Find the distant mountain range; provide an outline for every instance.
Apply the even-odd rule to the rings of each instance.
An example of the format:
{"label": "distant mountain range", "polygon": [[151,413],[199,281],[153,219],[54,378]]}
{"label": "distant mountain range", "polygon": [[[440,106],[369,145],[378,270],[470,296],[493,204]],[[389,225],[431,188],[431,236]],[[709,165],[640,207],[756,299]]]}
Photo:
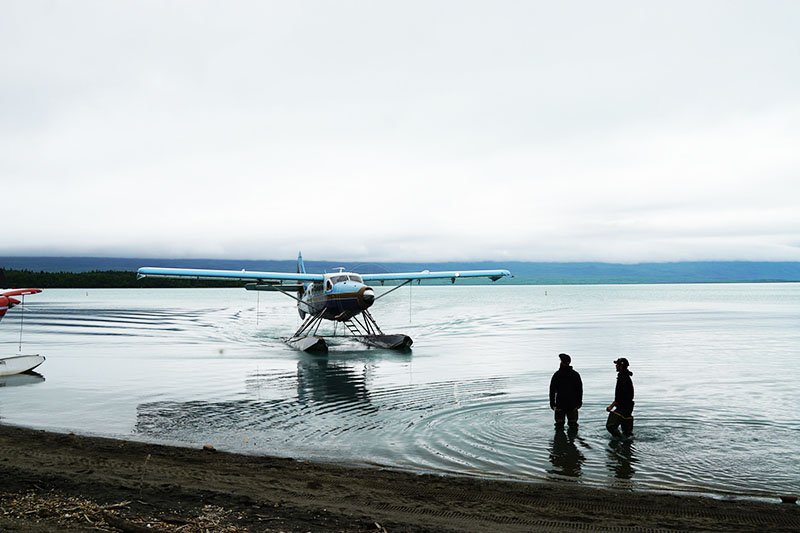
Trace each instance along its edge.
{"label": "distant mountain range", "polygon": [[[339,266],[362,273],[432,270],[454,270],[507,268],[515,277],[502,283],[529,284],[694,283],[717,282],[800,282],[800,262],[769,262],[723,261],[621,264],[593,262],[494,262],[364,263],[317,261],[305,261],[308,272],[329,272]],[[151,266],[295,272],[295,260],[242,260],[79,257],[0,257],[0,269],[43,272],[135,271],[142,266]]]}

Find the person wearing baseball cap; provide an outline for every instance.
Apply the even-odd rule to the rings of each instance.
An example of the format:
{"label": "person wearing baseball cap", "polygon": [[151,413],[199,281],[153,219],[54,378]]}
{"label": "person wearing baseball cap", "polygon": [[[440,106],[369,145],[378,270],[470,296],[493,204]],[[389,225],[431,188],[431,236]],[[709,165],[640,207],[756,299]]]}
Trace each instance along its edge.
{"label": "person wearing baseball cap", "polygon": [[560,366],[551,379],[549,394],[550,406],[554,413],[555,424],[557,428],[563,427],[566,419],[571,428],[578,428],[578,410],[582,405],[583,386],[580,374],[570,366],[571,358],[567,353],[559,353]]}
{"label": "person wearing baseball cap", "polygon": [[[633,419],[632,412],[634,408],[634,388],[631,377],[634,374],[628,370],[629,366],[629,361],[625,357],[621,357],[614,361],[618,375],[615,390],[615,396],[614,400],[607,408],[609,415],[607,422],[606,427],[613,437],[618,438],[628,437],[632,436],[633,426]],[[620,425],[622,429],[622,433],[620,433]]]}

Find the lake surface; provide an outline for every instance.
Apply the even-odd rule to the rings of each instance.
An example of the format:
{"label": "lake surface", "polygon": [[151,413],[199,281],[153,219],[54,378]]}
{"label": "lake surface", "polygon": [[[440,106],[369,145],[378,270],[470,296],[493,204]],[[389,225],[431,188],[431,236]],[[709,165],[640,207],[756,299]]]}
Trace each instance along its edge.
{"label": "lake surface", "polygon": [[[405,470],[534,481],[549,479],[625,489],[694,492],[723,496],[765,497],[797,492],[800,485],[800,349],[800,284],[639,285],[617,286],[419,286],[397,290],[371,309],[385,333],[408,333],[415,341],[412,351],[401,353],[368,348],[348,340],[323,357],[296,352],[282,342],[300,323],[293,301],[279,294],[247,292],[241,289],[51,290],[26,298],[25,310],[12,309],[0,325],[0,354],[17,355],[22,332],[22,352],[46,355],[38,376],[0,377],[0,422],[34,428],[193,446],[209,443],[222,450],[356,464],[372,464]],[[584,402],[577,434],[554,430],[548,399],[549,380],[558,366],[558,352],[569,352],[584,381]],[[630,360],[636,392],[635,439],[625,444],[610,441],[604,426],[616,379],[613,360],[622,354]]]}

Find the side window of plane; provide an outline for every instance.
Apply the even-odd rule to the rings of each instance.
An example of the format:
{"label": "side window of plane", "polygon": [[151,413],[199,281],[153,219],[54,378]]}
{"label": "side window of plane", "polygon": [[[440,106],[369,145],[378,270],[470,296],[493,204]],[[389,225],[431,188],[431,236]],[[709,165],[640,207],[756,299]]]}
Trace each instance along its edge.
{"label": "side window of plane", "polygon": [[330,291],[331,289],[332,291],[332,284],[330,279],[326,280],[326,290]]}

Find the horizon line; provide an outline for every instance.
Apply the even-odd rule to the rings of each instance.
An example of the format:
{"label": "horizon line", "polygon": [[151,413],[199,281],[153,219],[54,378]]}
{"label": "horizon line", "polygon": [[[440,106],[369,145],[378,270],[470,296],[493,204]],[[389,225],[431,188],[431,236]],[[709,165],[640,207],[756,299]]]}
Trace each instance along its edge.
{"label": "horizon line", "polygon": [[[351,259],[303,259],[308,263],[346,263],[379,264],[384,263],[407,264],[432,263],[522,263],[545,264],[586,264],[590,263],[616,265],[670,264],[693,263],[800,263],[800,260],[748,259],[683,259],[661,260],[615,261],[603,260],[538,260],[516,259],[447,259],[425,260],[373,260]],[[91,255],[1,255],[0,260],[30,260],[43,259],[56,260],[60,259],[85,260],[122,260],[187,261],[227,261],[234,262],[238,261],[257,262],[295,262],[297,258],[276,259],[272,258],[251,258],[177,257]]]}

